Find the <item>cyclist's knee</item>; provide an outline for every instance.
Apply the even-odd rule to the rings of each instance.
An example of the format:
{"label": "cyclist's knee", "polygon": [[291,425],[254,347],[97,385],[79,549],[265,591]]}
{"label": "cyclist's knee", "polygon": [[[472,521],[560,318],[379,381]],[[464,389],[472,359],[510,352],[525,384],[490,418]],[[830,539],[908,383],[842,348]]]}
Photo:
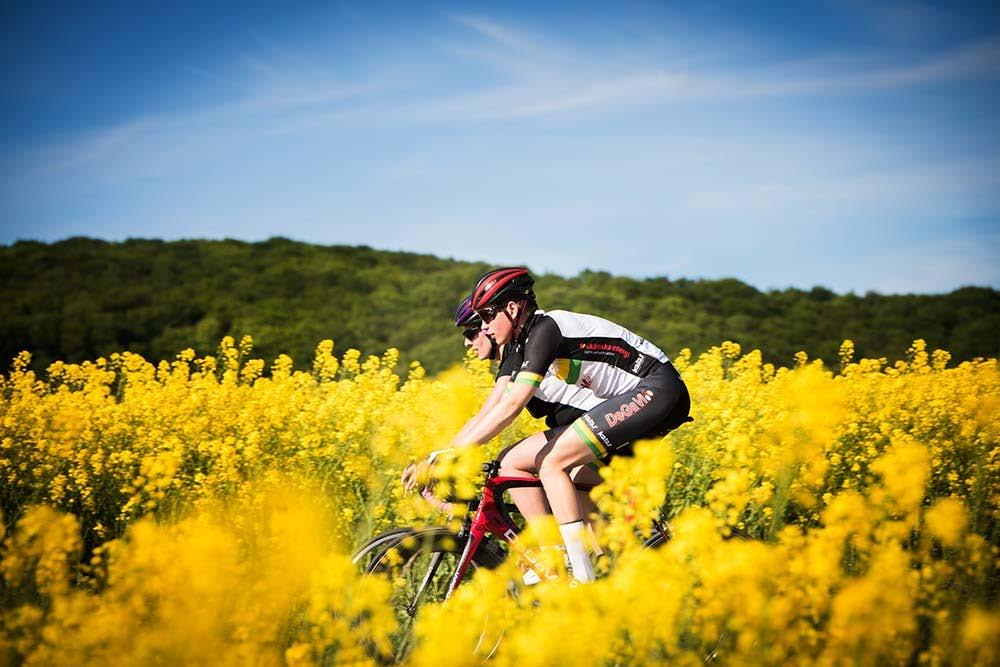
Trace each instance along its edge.
{"label": "cyclist's knee", "polygon": [[526,473],[534,474],[536,468],[529,463],[533,460],[523,455],[519,456],[516,450],[509,449],[498,458],[500,465],[499,474],[505,476],[513,474],[518,474],[522,475]]}
{"label": "cyclist's knee", "polygon": [[539,477],[544,478],[553,475],[565,475],[573,466],[572,462],[563,460],[553,452],[551,453],[542,460],[538,471]]}

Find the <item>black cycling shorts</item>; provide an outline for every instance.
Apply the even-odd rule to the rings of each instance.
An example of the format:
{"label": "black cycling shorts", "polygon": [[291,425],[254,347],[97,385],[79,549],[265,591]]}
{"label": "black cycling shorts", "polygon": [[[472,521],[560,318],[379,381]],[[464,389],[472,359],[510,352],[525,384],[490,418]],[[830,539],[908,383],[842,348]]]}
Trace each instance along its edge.
{"label": "black cycling shorts", "polygon": [[668,361],[641,380],[636,387],[629,391],[609,399],[585,413],[573,423],[572,427],[599,459],[605,459],[613,455],[631,455],[631,442],[637,439],[662,437],[690,419],[690,397],[686,386],[675,368]]}

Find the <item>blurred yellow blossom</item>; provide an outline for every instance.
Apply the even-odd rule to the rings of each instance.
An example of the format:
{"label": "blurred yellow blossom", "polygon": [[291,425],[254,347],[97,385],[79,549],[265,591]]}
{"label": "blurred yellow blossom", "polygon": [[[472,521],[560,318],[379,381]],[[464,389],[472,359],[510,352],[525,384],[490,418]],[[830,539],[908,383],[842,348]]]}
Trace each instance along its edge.
{"label": "blurred yellow blossom", "polygon": [[[599,580],[589,586],[573,586],[564,578],[511,594],[522,574],[513,559],[494,570],[480,569],[451,601],[419,610],[414,650],[400,657],[414,664],[480,664],[487,646],[493,664],[815,664],[996,664],[1000,501],[1000,372],[994,358],[950,365],[950,355],[917,339],[900,363],[856,358],[854,343],[844,340],[832,369],[800,352],[788,369],[763,363],[761,354],[728,340],[695,358],[687,349],[673,359],[693,395],[692,422],[661,439],[637,442],[635,458],[617,458],[599,469],[604,483],[596,489]],[[41,377],[30,369],[30,354],[20,353],[0,382],[0,664],[178,663],[267,664],[372,664],[372,655],[392,655],[397,611],[390,606],[392,582],[359,577],[346,554],[372,535],[393,527],[448,521],[398,484],[401,469],[442,447],[479,407],[494,383],[489,364],[472,358],[432,379],[417,362],[399,371],[397,349],[366,356],[322,340],[312,360],[253,358],[253,340],[226,337],[212,356],[188,349],[156,365],[129,351],[78,364],[55,361]],[[437,464],[438,492],[475,495],[482,461],[544,425],[524,414],[495,441]],[[555,570],[561,570],[552,522],[541,522],[521,539]],[[659,535],[652,520],[662,510],[674,538],[656,550],[641,550],[642,540]]]}

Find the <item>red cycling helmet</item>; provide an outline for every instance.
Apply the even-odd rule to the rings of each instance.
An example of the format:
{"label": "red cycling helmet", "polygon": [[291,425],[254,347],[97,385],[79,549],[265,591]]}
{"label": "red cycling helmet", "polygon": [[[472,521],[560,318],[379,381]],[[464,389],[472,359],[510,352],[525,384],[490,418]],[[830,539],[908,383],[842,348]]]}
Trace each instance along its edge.
{"label": "red cycling helmet", "polygon": [[533,290],[534,280],[525,267],[505,267],[490,271],[480,278],[473,291],[471,305],[474,310],[479,310],[491,304],[501,305],[506,301],[519,301],[526,298],[534,298]]}

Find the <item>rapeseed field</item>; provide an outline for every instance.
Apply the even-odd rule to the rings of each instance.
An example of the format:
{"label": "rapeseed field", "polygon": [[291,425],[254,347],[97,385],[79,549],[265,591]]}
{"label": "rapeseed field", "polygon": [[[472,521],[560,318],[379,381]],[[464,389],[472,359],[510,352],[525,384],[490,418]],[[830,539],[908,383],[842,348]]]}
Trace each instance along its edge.
{"label": "rapeseed field", "polygon": [[[789,369],[763,364],[760,354],[728,341],[695,358],[684,350],[674,360],[693,394],[693,421],[658,441],[639,442],[635,459],[614,459],[593,494],[601,510],[599,580],[579,587],[560,579],[510,594],[520,574],[514,562],[480,572],[449,601],[420,610],[413,649],[398,659],[413,665],[481,664],[483,635],[499,638],[489,661],[498,665],[791,664],[820,665],[871,664],[968,665],[1000,664],[1000,531],[1000,373],[995,358],[952,364],[948,354],[916,340],[903,362],[855,358],[849,340],[831,364],[799,356]],[[418,364],[398,370],[396,350],[363,359],[355,349],[335,356],[332,340],[319,344],[310,370],[295,370],[291,358],[254,359],[251,339],[224,339],[214,357],[184,351],[158,366],[127,352],[81,364],[54,363],[39,377],[23,352],[0,381],[0,664],[56,665],[103,664],[366,664],[395,655],[397,615],[389,601],[396,582],[359,575],[350,553],[372,535],[393,527],[455,522],[402,491],[398,478],[404,465],[442,447],[479,406],[493,383],[489,366],[473,360],[431,379]],[[474,489],[480,462],[542,425],[525,416],[486,448],[466,451],[443,477],[466,495]],[[658,550],[642,550],[638,539],[659,507],[669,516],[674,538]]]}

